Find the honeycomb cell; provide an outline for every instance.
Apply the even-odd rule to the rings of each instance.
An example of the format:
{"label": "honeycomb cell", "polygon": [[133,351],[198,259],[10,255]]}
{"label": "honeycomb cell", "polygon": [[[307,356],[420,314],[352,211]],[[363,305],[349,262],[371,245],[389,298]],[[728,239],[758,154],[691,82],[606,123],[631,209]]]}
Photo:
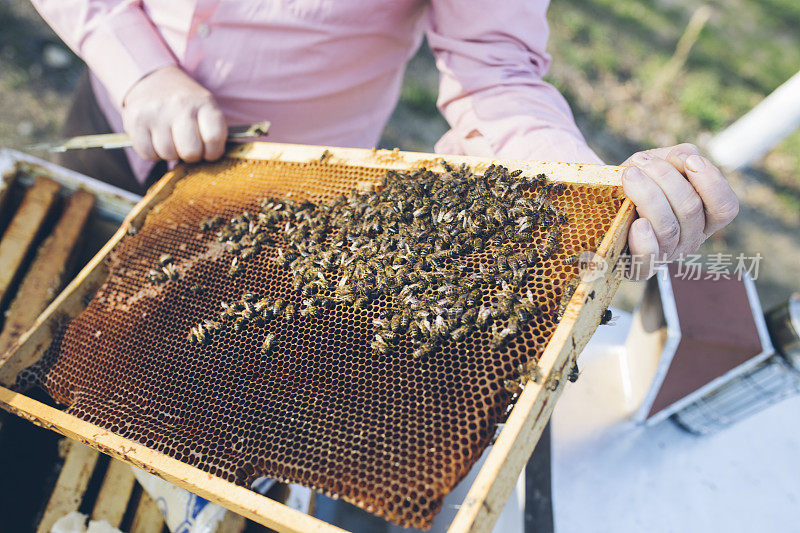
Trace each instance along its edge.
{"label": "honeycomb cell", "polygon": [[[429,527],[445,496],[465,475],[491,441],[515,397],[503,385],[523,363],[537,360],[556,328],[560,299],[579,268],[564,259],[597,247],[623,202],[620,188],[568,185],[551,199],[553,207],[567,216],[558,247],[536,266],[522,288],[543,312],[501,349],[493,349],[493,331],[474,329],[460,341],[444,342],[427,358],[412,358],[419,344],[402,335],[387,353],[373,352],[374,322],[397,302],[384,293],[363,310],[341,302],[315,316],[301,316],[305,298],[296,292],[290,269],[278,265],[279,253],[288,251],[280,231],[276,231],[230,276],[232,259],[252,244],[246,239],[218,241],[215,230],[202,229],[218,216],[220,228],[245,212],[258,213],[265,199],[330,205],[367,181],[379,188],[386,173],[381,169],[331,164],[305,164],[271,161],[225,160],[217,163],[180,167],[185,175],[168,198],[150,212],[138,232],[123,239],[108,258],[109,277],[82,313],[63,328],[38,364],[22,373],[18,387],[40,385],[69,413],[245,487],[261,475],[304,485],[331,496],[340,497],[400,526]],[[221,302],[233,306],[247,293],[281,299],[299,312],[292,320],[282,315],[258,324],[249,321],[239,332],[225,325],[203,343],[190,343],[186,334],[199,323],[221,320]],[[163,254],[171,254],[179,278],[157,283],[146,279]],[[467,273],[496,263],[492,243],[463,257]],[[484,290],[476,305],[490,307],[500,302],[496,293]],[[535,227],[531,242],[545,243],[550,229]],[[267,334],[274,334],[276,347],[266,352],[262,349]]]}

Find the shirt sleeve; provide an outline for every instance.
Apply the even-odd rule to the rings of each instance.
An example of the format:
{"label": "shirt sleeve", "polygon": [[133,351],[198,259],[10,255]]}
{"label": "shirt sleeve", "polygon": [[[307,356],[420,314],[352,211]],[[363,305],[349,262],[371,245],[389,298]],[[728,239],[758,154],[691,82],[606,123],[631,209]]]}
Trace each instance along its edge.
{"label": "shirt sleeve", "polygon": [[440,73],[439,95],[437,105],[452,128],[435,144],[437,153],[461,154],[525,160],[554,160],[566,162],[599,163],[599,159],[586,143],[575,123],[567,102],[555,88],[542,80],[549,66],[550,56],[545,52],[548,36],[546,13],[549,1],[545,0],[431,0],[427,37]]}
{"label": "shirt sleeve", "polygon": [[175,58],[143,9],[140,0],[32,0],[35,7],[46,21],[74,52],[82,58],[108,91],[115,105],[121,107],[128,90],[140,79],[159,68],[177,63]]}

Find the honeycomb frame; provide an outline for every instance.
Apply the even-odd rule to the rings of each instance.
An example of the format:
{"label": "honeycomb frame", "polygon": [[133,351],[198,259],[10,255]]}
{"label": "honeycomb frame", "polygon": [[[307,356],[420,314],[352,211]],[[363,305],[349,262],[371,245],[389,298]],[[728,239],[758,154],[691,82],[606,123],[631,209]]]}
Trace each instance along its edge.
{"label": "honeycomb frame", "polygon": [[[564,375],[595,328],[621,277],[621,269],[614,268],[624,246],[628,227],[633,218],[633,206],[626,199],[596,252],[612,266],[601,277],[580,283],[540,360],[540,367],[547,378],[539,383],[556,383],[547,387],[531,382],[526,385],[452,525],[453,531],[489,529],[510,491],[517,474],[531,453],[566,379],[548,379]],[[243,506],[242,501],[253,501],[253,496],[245,497],[236,485],[207,474],[173,459],[62,412],[48,408],[23,396],[1,390],[0,400],[8,409],[66,434],[70,432],[88,444],[148,470],[157,472],[176,483],[264,524],[282,530],[306,530],[328,526],[308,517],[299,517],[285,509],[276,510],[256,497],[256,506]],[[180,166],[161,180],[129,216],[120,231],[43,315],[0,371],[0,383],[9,385],[20,370],[41,357],[59,323],[78,314],[82,310],[84,296],[93,293],[106,277],[105,259],[130,230],[141,226],[149,212],[170,195],[183,174]],[[236,146],[226,154],[231,158],[278,161],[308,165],[347,165],[385,170],[391,169],[434,168],[442,159],[437,155],[262,143]],[[449,156],[445,159],[452,164],[466,163],[478,172],[494,163],[532,173],[544,172],[556,181],[597,186],[619,186],[620,171],[618,167],[490,160],[482,158]],[[359,188],[369,188],[374,181],[365,181]],[[304,522],[302,528],[292,524],[298,520]]]}

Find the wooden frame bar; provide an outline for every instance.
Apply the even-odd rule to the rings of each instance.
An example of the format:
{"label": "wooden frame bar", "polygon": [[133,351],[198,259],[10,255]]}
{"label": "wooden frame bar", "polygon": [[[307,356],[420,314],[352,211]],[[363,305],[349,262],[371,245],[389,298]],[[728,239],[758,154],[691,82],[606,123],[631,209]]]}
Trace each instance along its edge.
{"label": "wooden frame bar", "polygon": [[148,495],[146,491],[142,491],[134,516],[129,533],[159,533],[163,530],[164,524],[163,516],[154,500]]}
{"label": "wooden frame bar", "polygon": [[117,460],[111,460],[109,464],[92,510],[91,519],[99,521],[105,520],[112,526],[118,528],[122,521],[136,482],[133,472],[129,465]]}
{"label": "wooden frame bar", "polygon": [[77,511],[84,496],[99,456],[96,450],[76,442],[69,442],[69,447],[65,461],[37,529],[36,533],[49,533],[55,522],[62,517],[70,512]]}
{"label": "wooden frame bar", "polygon": [[39,177],[33,186],[27,192],[20,207],[15,214],[0,242],[0,310],[2,310],[7,300],[10,296],[9,291],[17,276],[34,242],[56,201],[58,192],[60,188],[59,184],[47,178]]}
{"label": "wooden frame bar", "polygon": [[35,321],[37,316],[41,313],[60,291],[68,273],[72,269],[71,260],[74,256],[74,252],[83,235],[84,229],[95,204],[95,197],[86,191],[78,190],[71,196],[65,209],[51,234],[40,247],[35,259],[24,278],[9,308],[6,320],[0,332],[0,362],[18,337],[24,333]]}
{"label": "wooden frame bar", "polygon": [[[626,243],[628,229],[635,216],[634,205],[626,199],[595,255],[595,262],[607,266],[596,279],[581,281],[539,363],[546,378],[537,383],[528,382],[511,412],[498,438],[450,527],[451,532],[490,531],[552,412],[556,400],[564,386],[566,374],[598,325],[623,275],[619,260]],[[35,423],[67,435],[112,456],[150,472],[262,524],[280,531],[342,531],[335,527],[160,453],[0,386],[0,406]],[[79,275],[37,320],[35,326],[21,338],[5,363],[0,366],[0,383],[7,386],[13,383],[19,371],[38,360],[49,345],[57,321],[76,316],[83,308],[82,299],[96,290],[106,277],[105,258],[130,229],[140,227],[148,212],[169,195],[183,174],[179,167],[160,180],[126,219],[121,228]],[[405,169],[425,166],[436,170],[443,158],[433,154],[419,154],[382,150],[368,150],[266,143],[251,143],[233,147],[227,157],[321,164],[344,164],[363,167]],[[557,181],[595,186],[620,186],[622,168],[610,166],[510,161],[448,155],[446,161],[455,165],[466,163],[479,172],[493,163],[522,169],[527,173],[548,173]]]}

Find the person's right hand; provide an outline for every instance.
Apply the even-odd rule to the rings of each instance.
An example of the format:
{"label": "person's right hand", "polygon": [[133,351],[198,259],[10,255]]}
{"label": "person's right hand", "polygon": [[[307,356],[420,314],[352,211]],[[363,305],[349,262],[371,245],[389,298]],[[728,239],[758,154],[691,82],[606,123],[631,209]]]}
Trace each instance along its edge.
{"label": "person's right hand", "polygon": [[133,147],[140,156],[149,160],[182,160],[188,162],[196,162],[202,159],[215,160],[223,155],[227,136],[227,126],[223,114],[216,104],[211,93],[176,66],[168,66],[152,72],[134,84],[125,97],[122,113],[123,126],[132,139]]}

